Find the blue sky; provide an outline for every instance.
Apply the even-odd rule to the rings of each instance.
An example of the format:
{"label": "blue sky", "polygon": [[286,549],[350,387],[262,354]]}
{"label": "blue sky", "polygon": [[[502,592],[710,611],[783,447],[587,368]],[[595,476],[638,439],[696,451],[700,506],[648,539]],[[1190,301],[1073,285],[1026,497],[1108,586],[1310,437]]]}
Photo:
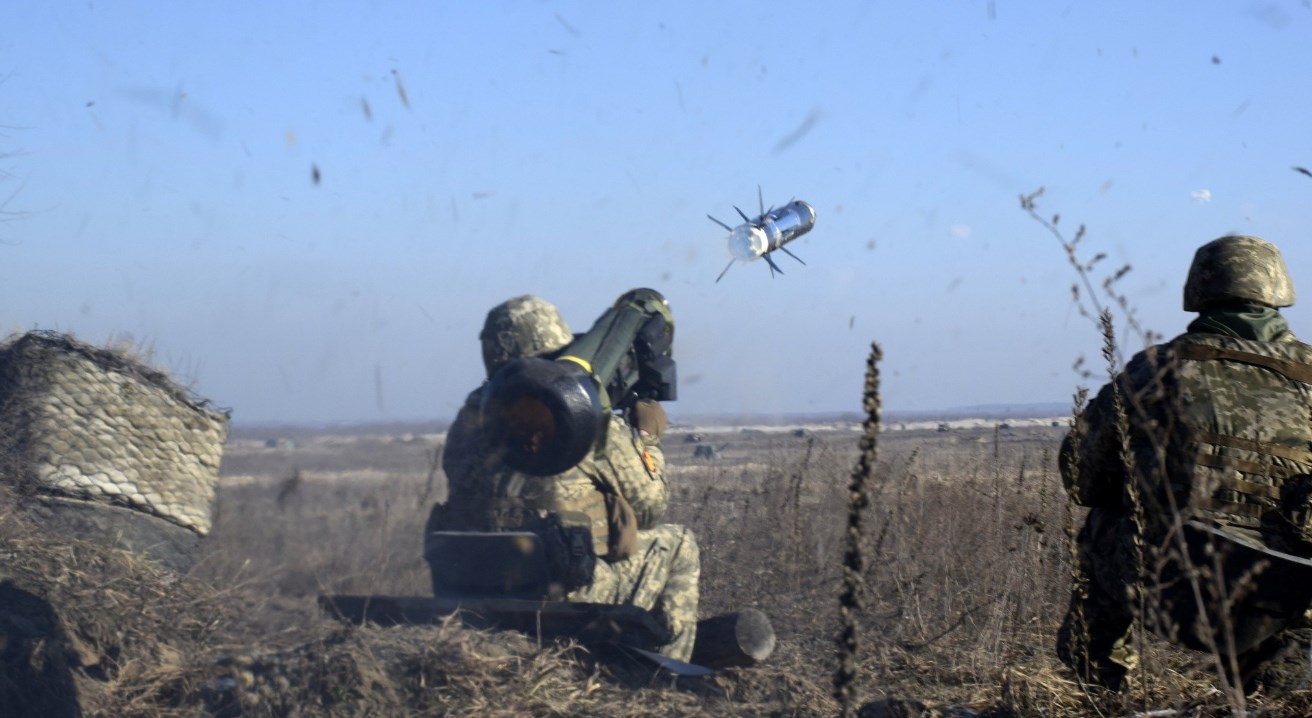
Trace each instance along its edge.
{"label": "blue sky", "polygon": [[[1097,357],[1097,335],[1069,300],[1073,275],[1057,242],[1018,208],[1017,195],[1047,186],[1040,209],[1088,226],[1087,253],[1107,252],[1106,270],[1129,262],[1134,269],[1122,283],[1148,328],[1169,336],[1184,327],[1179,290],[1195,247],[1227,232],[1256,233],[1280,244],[1297,282],[1308,283],[1307,209],[1312,180],[1290,168],[1312,165],[1306,68],[1312,67],[1309,2],[825,2],[804,11],[785,3],[386,2],[15,2],[8,4],[0,52],[0,193],[9,221],[0,222],[0,330],[59,329],[96,343],[126,335],[154,350],[155,360],[249,423],[449,418],[482,376],[476,336],[487,308],[515,294],[536,293],[555,302],[580,332],[624,289],[650,285],[666,294],[674,310],[682,386],[672,414],[856,410],[869,342],[883,344],[885,407],[922,410],[988,403],[1065,401],[1082,379],[1070,368],[1078,356]],[[791,246],[809,266],[781,259],[786,276],[771,279],[763,263],[736,267],[714,284],[727,258],[722,231],[705,219],[754,206],[758,183],[770,204],[801,198],[817,207],[817,228]],[[1286,312],[1296,332],[1312,335],[1301,305]]]}

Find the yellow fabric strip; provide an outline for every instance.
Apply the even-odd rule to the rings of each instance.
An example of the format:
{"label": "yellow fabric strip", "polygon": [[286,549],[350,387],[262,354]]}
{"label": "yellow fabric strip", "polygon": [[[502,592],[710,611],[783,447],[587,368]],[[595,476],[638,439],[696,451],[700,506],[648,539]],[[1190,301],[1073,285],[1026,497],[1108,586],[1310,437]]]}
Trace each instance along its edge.
{"label": "yellow fabric strip", "polygon": [[593,371],[590,362],[578,357],[570,355],[566,355],[559,358],[560,361],[568,361],[576,364],[583,368],[587,373],[592,374]]}

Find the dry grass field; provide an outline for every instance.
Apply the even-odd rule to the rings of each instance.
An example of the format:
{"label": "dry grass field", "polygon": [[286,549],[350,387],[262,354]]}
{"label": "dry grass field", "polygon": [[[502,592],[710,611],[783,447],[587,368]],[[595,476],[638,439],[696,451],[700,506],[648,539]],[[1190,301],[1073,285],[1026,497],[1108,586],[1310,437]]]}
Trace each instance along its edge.
{"label": "dry grass field", "polygon": [[[857,694],[863,702],[895,697],[962,712],[1023,715],[1098,714],[1108,699],[1087,696],[1068,681],[1052,650],[1069,589],[1069,530],[1077,518],[1068,507],[1055,468],[1055,455],[1065,424],[1046,421],[959,422],[949,431],[895,422],[880,437],[881,458],[873,483],[865,540],[867,561]],[[668,520],[692,526],[703,548],[702,603],[704,616],[752,605],[772,616],[780,645],[769,665],[718,682],[714,690],[669,688],[658,695],[696,700],[712,714],[730,709],[741,693],[746,716],[760,709],[779,715],[831,715],[836,709],[831,693],[848,478],[856,457],[857,425],[822,424],[796,427],[674,427],[664,441],[676,498]],[[236,585],[267,598],[262,619],[271,631],[310,618],[318,593],[427,594],[429,577],[420,556],[422,526],[431,503],[444,497],[443,477],[431,468],[443,435],[434,431],[282,437],[276,431],[238,433],[225,454],[218,520],[199,576],[214,585]],[[1150,677],[1130,702],[1152,710],[1208,700],[1204,663],[1159,646],[1149,651]],[[696,458],[696,446],[715,446],[716,458]]]}
{"label": "dry grass field", "polygon": [[[1149,641],[1143,681],[1125,698],[1090,696],[1073,684],[1054,656],[1054,636],[1069,594],[1069,536],[1081,517],[1068,506],[1055,467],[1065,420],[957,421],[942,432],[932,423],[891,422],[879,438],[880,458],[866,520],[866,565],[857,692],[859,701],[918,701],[947,713],[1010,715],[1095,715],[1166,709],[1224,714],[1229,705],[1212,687],[1205,658]],[[661,702],[638,713],[829,715],[837,712],[831,695],[848,485],[857,453],[858,424],[829,423],[783,427],[673,427],[664,441],[676,497],[667,520],[691,526],[702,544],[702,606],[706,615],[754,605],[771,616],[780,644],[769,664],[699,686],[681,684],[646,697]],[[409,431],[284,437],[275,432],[239,432],[231,441],[224,461],[218,520],[200,576],[216,584],[237,583],[268,596],[270,628],[311,617],[318,592],[427,595],[429,573],[420,557],[421,530],[430,505],[445,492],[441,471],[432,470],[443,440],[436,428]],[[695,448],[710,445],[719,450],[716,458],[694,458]],[[627,700],[614,714],[636,709]]]}
{"label": "dry grass field", "polygon": [[[475,631],[452,624],[431,627],[349,628],[319,614],[315,601],[320,593],[428,594],[428,574],[420,555],[422,528],[430,505],[444,496],[444,477],[432,469],[443,445],[439,427],[361,431],[235,431],[225,454],[215,527],[200,563],[185,581],[133,569],[142,589],[129,588],[105,571],[123,560],[93,547],[51,551],[53,565],[32,565],[28,578],[71,601],[95,599],[89,626],[104,633],[117,658],[101,675],[73,674],[87,715],[124,716],[711,716],[831,716],[840,710],[832,696],[848,484],[857,455],[858,426],[835,423],[784,427],[672,427],[665,442],[676,497],[669,520],[692,526],[703,549],[702,602],[704,616],[753,605],[771,616],[779,635],[778,649],[766,665],[699,680],[670,678],[641,666],[599,662],[575,645],[540,645],[526,636]],[[1224,695],[1212,688],[1205,658],[1148,640],[1143,670],[1128,696],[1090,695],[1071,682],[1052,650],[1069,589],[1069,533],[1080,517],[1066,505],[1054,457],[1065,426],[1045,422],[961,422],[952,430],[892,422],[881,436],[865,524],[856,696],[866,716],[929,715],[990,716],[1233,715]],[[15,517],[0,511],[0,551],[12,557],[44,543]],[[1307,715],[1309,703],[1297,695],[1281,704],[1248,703],[1264,715]],[[131,628],[130,642],[104,627],[116,620]],[[696,458],[696,446],[717,447],[718,458]],[[115,596],[115,613],[104,610],[105,596]]]}

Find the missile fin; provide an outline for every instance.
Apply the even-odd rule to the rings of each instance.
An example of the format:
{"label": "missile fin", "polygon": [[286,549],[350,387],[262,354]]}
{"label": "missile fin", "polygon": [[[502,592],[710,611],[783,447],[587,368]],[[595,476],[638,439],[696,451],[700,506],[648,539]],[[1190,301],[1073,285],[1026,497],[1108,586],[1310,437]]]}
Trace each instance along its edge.
{"label": "missile fin", "polygon": [[762,256],[768,264],[771,271],[771,275],[773,278],[774,273],[777,272],[781,275],[784,274],[780,268],[777,265],[771,258],[768,252]]}
{"label": "missile fin", "polygon": [[731,227],[719,220],[708,214],[706,216],[712,221],[718,225],[722,227],[727,231],[732,232],[733,230]]}
{"label": "missile fin", "polygon": [[760,215],[763,216],[766,214],[766,210],[764,208],[763,199],[763,195],[761,185],[758,184],[758,207],[760,210]]}
{"label": "missile fin", "polygon": [[793,253],[785,247],[782,246],[778,248],[783,251],[791,257],[798,261],[800,263],[805,266],[806,263]]}
{"label": "missile fin", "polygon": [[718,283],[732,266],[735,260],[731,259],[724,269],[717,277],[715,281]]}
{"label": "missile fin", "polygon": [[748,218],[742,210],[735,205],[734,208],[743,220],[745,222],[751,224],[752,220]]}

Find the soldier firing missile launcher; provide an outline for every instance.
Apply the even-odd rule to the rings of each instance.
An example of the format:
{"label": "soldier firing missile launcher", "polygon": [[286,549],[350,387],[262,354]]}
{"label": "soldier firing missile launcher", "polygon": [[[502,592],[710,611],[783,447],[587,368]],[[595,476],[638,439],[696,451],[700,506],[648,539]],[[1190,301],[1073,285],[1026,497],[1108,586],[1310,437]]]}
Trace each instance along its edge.
{"label": "soldier firing missile launcher", "polygon": [[635,289],[623,294],[586,334],[580,335],[555,358],[523,357],[510,361],[493,376],[484,390],[482,408],[487,433],[511,468],[538,476],[554,475],[573,467],[591,451],[603,449],[612,410],[629,408],[638,400],[670,401],[676,399],[676,367],[672,356],[673,318],[664,296],[652,289]]}
{"label": "soldier firing missile launcher", "polygon": [[[400,625],[460,621],[479,628],[518,629],[541,640],[566,637],[581,642],[601,660],[646,660],[675,675],[708,676],[718,668],[754,666],[769,657],[776,644],[774,629],[765,614],[752,609],[697,621],[690,663],[659,653],[676,639],[673,625],[635,602],[595,603],[568,600],[567,572],[587,564],[584,581],[593,581],[594,562],[590,514],[585,532],[566,531],[561,515],[534,516],[547,522],[540,532],[535,523],[515,524],[496,518],[492,530],[484,524],[450,525],[445,518],[472,504],[455,500],[436,506],[425,530],[424,557],[432,571],[433,598],[376,596],[321,596],[323,610],[345,621]],[[614,409],[641,408],[639,400],[675,400],[675,366],[672,356],[673,318],[665,298],[652,289],[636,289],[623,294],[590,330],[553,355],[515,358],[496,371],[482,392],[480,431],[492,456],[485,457],[498,483],[504,466],[543,477],[559,474],[586,458],[588,451],[603,451]],[[671,580],[650,575],[642,585]],[[642,571],[665,571],[644,562]],[[680,530],[685,545],[691,544],[692,536]],[[561,346],[559,333],[551,346]]]}
{"label": "soldier firing missile launcher", "polygon": [[708,218],[729,232],[727,241],[731,259],[729,263],[716,279],[717,284],[736,261],[749,262],[762,258],[766,260],[772,276],[782,271],[769,255],[776,250],[781,250],[805,266],[802,260],[784,246],[790,242],[808,232],[815,226],[816,215],[814,208],[806,202],[797,199],[779,208],[765,209],[761,192],[758,185],[758,205],[761,214],[750,220],[740,208],[734,207],[744,222],[736,227],[731,227],[708,214]]}

